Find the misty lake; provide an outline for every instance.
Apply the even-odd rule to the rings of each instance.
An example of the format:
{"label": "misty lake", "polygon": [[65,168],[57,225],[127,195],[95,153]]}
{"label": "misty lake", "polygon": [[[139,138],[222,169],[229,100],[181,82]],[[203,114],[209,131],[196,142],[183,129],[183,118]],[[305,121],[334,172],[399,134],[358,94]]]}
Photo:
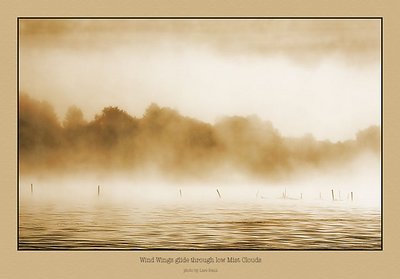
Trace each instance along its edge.
{"label": "misty lake", "polygon": [[147,249],[208,250],[224,250],[315,249],[354,249],[377,250],[381,249],[381,215],[380,208],[360,206],[351,202],[314,201],[267,199],[256,199],[252,201],[238,202],[219,199],[207,203],[189,202],[178,198],[173,202],[165,202],[147,203],[142,201],[118,202],[97,196],[89,200],[82,199],[71,201],[62,201],[50,198],[44,199],[39,198],[37,193],[26,194],[20,199],[19,218],[19,250],[51,250],[55,249],[68,250],[120,249],[135,250]]}

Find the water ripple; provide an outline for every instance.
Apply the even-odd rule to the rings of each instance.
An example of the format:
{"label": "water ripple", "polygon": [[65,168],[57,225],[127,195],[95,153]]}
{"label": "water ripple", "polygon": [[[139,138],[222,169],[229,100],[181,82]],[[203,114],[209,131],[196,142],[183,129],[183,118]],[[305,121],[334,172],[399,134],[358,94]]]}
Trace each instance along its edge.
{"label": "water ripple", "polygon": [[79,206],[75,208],[59,208],[54,206],[36,204],[32,206],[21,206],[19,229],[19,249],[34,250],[115,249],[197,249],[201,250],[228,249],[263,249],[377,249],[381,249],[381,225],[380,212],[343,208],[321,208],[291,209],[242,203],[240,206],[222,205],[197,208],[171,205],[154,208],[107,206]]}

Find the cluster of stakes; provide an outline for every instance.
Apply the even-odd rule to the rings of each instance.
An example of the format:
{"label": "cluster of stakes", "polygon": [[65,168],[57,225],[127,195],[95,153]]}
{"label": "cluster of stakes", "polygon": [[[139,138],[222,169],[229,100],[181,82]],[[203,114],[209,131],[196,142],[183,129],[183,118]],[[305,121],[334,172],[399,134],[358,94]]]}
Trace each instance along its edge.
{"label": "cluster of stakes", "polygon": [[[300,193],[300,198],[297,198],[289,197],[285,188],[284,192],[282,194],[281,199],[295,200],[302,199],[303,199],[303,193]],[[341,197],[341,193],[339,190],[338,195],[338,197],[335,197],[335,193],[333,189],[331,191],[331,195],[332,201],[340,201],[344,200]],[[347,194],[347,200],[355,201],[354,200],[354,194],[355,193],[351,192]],[[99,184],[97,187],[97,195],[100,196],[101,194],[101,187]],[[256,198],[260,197],[261,199],[265,199],[265,197],[260,195],[259,196],[259,191],[257,191],[256,196]],[[31,182],[30,187],[31,193],[35,192],[34,191],[34,187],[32,183]],[[216,189],[216,193],[217,193],[219,198],[222,198],[221,194],[218,189]],[[182,199],[182,191],[183,190],[179,189],[179,195]],[[319,195],[319,199],[322,200],[322,194],[320,191]]]}

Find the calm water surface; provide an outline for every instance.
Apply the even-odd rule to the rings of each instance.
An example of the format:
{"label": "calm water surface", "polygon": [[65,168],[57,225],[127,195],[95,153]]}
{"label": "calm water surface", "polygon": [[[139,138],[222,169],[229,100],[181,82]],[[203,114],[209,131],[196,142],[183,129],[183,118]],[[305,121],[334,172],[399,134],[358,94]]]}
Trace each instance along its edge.
{"label": "calm water surface", "polygon": [[179,201],[149,205],[134,202],[121,204],[100,199],[94,200],[89,203],[84,201],[71,203],[38,200],[26,198],[20,201],[19,217],[19,249],[29,250],[112,249],[179,249],[184,250],[193,249],[206,250],[219,249],[223,250],[232,249],[264,250],[273,249],[358,249],[375,250],[381,248],[381,219],[380,210],[354,206],[350,203],[318,202],[304,204],[297,201],[279,201],[257,200],[250,202],[229,202],[221,200],[213,203],[201,204],[186,203]]}

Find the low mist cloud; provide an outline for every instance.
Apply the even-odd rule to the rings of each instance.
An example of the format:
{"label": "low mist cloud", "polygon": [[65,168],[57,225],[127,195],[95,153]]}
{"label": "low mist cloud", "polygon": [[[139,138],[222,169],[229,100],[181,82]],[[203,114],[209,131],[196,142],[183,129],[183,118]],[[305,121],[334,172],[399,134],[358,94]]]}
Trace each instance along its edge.
{"label": "low mist cloud", "polygon": [[271,122],[265,121],[256,116],[228,116],[220,118],[214,125],[181,115],[178,111],[155,104],[150,104],[142,117],[138,118],[117,107],[106,107],[91,120],[84,119],[82,111],[76,105],[70,108],[63,119],[59,119],[49,103],[36,100],[25,94],[21,94],[19,102],[19,134],[20,168],[21,174],[50,173],[66,174],[80,172],[121,172],[130,174],[152,172],[173,179],[186,179],[197,180],[220,175],[228,175],[237,173],[263,180],[280,180],[309,171],[321,171],[338,168],[359,158],[364,154],[372,154],[379,162],[380,152],[380,126],[371,126],[357,132],[355,139],[336,142],[316,140],[311,134],[301,137],[283,137]]}

